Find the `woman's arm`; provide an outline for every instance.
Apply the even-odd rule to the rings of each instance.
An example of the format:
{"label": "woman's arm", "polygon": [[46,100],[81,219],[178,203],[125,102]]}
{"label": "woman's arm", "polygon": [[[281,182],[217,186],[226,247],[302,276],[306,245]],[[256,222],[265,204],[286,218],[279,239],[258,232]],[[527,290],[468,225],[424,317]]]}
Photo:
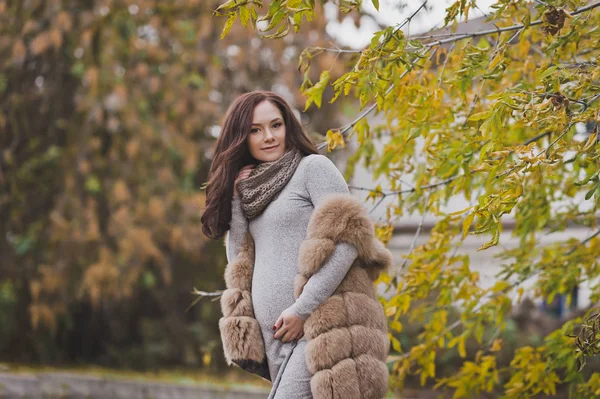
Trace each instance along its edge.
{"label": "woman's arm", "polygon": [[225,242],[226,252],[226,256],[229,264],[236,259],[242,245],[243,245],[245,233],[248,231],[249,225],[248,221],[243,212],[241,204],[241,199],[238,197],[233,197],[232,202],[232,218],[230,224],[230,228],[226,234]]}
{"label": "woman's arm", "polygon": [[304,320],[323,302],[332,295],[335,290],[343,280],[358,254],[356,247],[354,245],[346,243],[338,243],[334,251],[328,260],[324,264],[321,269],[309,278],[303,289],[301,294],[292,306],[291,309],[295,315]]}
{"label": "woman's arm", "polygon": [[[338,243],[333,253],[318,271],[309,278],[300,295],[291,308],[295,315],[304,320],[323,302],[330,297],[346,275],[349,269],[358,255],[358,251],[354,245],[347,243]],[[349,193],[348,186],[339,170],[328,158],[322,155],[313,156],[313,158],[306,169],[305,184],[307,193],[313,205],[317,207],[326,195],[334,193]]]}

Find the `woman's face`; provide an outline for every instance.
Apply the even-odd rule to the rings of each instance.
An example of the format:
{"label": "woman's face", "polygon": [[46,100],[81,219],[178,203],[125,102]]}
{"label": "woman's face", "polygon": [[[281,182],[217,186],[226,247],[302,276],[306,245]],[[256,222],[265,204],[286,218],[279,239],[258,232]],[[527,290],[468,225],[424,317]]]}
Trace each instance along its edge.
{"label": "woman's face", "polygon": [[247,142],[250,153],[257,160],[261,162],[267,162],[276,160],[282,156],[286,151],[285,144],[286,129],[282,115],[278,108],[270,102],[266,100],[256,105],[253,114],[253,122],[251,131],[247,138]]}

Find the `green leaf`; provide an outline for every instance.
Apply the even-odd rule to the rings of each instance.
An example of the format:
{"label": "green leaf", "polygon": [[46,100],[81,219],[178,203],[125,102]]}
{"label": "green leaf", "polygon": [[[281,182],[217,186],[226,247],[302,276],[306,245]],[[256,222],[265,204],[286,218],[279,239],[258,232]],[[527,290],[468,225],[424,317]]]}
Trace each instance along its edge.
{"label": "green leaf", "polygon": [[149,289],[155,287],[156,283],[156,278],[152,272],[147,270],[142,274],[142,284],[145,288]]}
{"label": "green leaf", "polygon": [[500,231],[499,225],[495,225],[494,233],[492,238],[493,239],[488,242],[484,244],[479,248],[478,247],[477,251],[481,251],[491,247],[497,245],[499,241]]}
{"label": "green leaf", "polygon": [[314,102],[320,109],[321,106],[323,93],[326,88],[328,83],[330,79],[330,72],[327,70],[325,70],[321,73],[319,82],[318,82],[309,89],[305,90],[304,94],[307,96],[307,100],[304,111],[306,111],[310,105]]}
{"label": "green leaf", "polygon": [[293,22],[294,32],[298,32],[298,31],[300,28],[300,26],[302,18],[302,13],[295,13],[293,17]]}
{"label": "green leaf", "polygon": [[269,35],[262,36],[265,37],[263,38],[272,39],[281,38],[287,35],[289,32],[290,25],[286,24],[281,26],[276,33]]}
{"label": "green leaf", "polygon": [[274,28],[280,23],[287,14],[286,10],[285,9],[281,9],[275,12],[275,13],[269,22],[268,26],[262,31],[266,31],[265,32],[270,30]]}
{"label": "green leaf", "polygon": [[553,74],[558,68],[557,66],[551,66],[545,70],[538,75],[538,79],[541,80]]}
{"label": "green leaf", "polygon": [[595,186],[587,192],[585,196],[585,200],[587,200],[591,199],[596,189],[596,186]]}
{"label": "green leaf", "polygon": [[372,0],[373,6],[377,9],[375,10],[379,11],[379,0]]}
{"label": "green leaf", "polygon": [[227,34],[231,28],[236,18],[237,14],[235,12],[230,14],[226,22],[223,30],[221,34],[220,39],[223,39]]}
{"label": "green leaf", "polygon": [[240,19],[244,27],[247,27],[249,21],[251,17],[250,11],[245,7],[243,6],[244,7],[240,7]]}
{"label": "green leaf", "polygon": [[227,1],[218,7],[217,6],[216,12],[226,10],[233,8],[237,5],[237,0],[229,0]]}
{"label": "green leaf", "polygon": [[85,183],[85,187],[87,191],[93,193],[97,193],[101,192],[101,185],[100,181],[97,177],[92,175],[87,178]]}
{"label": "green leaf", "polygon": [[470,121],[478,121],[483,119],[487,119],[490,115],[492,115],[493,110],[488,110],[486,111],[480,112],[472,115],[467,119]]}
{"label": "green leaf", "polygon": [[462,239],[464,240],[468,234],[470,227],[471,226],[475,216],[475,212],[472,212],[468,215],[467,215],[463,221],[462,228]]}

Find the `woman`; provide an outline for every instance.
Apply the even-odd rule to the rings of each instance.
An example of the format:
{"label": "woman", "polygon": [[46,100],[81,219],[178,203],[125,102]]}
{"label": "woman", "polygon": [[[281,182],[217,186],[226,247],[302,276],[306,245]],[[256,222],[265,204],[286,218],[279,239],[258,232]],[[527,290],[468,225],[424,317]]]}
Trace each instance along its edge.
{"label": "woman", "polygon": [[387,370],[384,361],[389,349],[386,320],[381,306],[376,298],[372,284],[379,272],[391,264],[391,255],[373,235],[373,227],[361,204],[350,195],[343,177],[330,160],[319,154],[284,99],[272,92],[256,91],[239,96],[227,111],[214,155],[207,187],[206,210],[202,217],[203,229],[207,236],[218,239],[227,231],[225,243],[228,262],[225,274],[227,289],[221,297],[223,316],[219,324],[227,361],[273,382],[270,398],[320,398],[341,396],[351,398],[380,398],[387,392]]}

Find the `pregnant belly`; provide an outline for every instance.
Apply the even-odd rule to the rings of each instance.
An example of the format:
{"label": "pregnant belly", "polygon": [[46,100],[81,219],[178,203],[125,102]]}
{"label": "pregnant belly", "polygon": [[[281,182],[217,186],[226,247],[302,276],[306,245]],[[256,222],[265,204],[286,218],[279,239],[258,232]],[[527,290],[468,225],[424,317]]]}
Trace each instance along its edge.
{"label": "pregnant belly", "polygon": [[278,270],[262,270],[259,268],[255,270],[252,285],[252,298],[255,315],[260,324],[264,325],[275,322],[281,313],[295,302],[293,294],[293,281],[296,274],[291,275],[282,273],[278,273]]}

